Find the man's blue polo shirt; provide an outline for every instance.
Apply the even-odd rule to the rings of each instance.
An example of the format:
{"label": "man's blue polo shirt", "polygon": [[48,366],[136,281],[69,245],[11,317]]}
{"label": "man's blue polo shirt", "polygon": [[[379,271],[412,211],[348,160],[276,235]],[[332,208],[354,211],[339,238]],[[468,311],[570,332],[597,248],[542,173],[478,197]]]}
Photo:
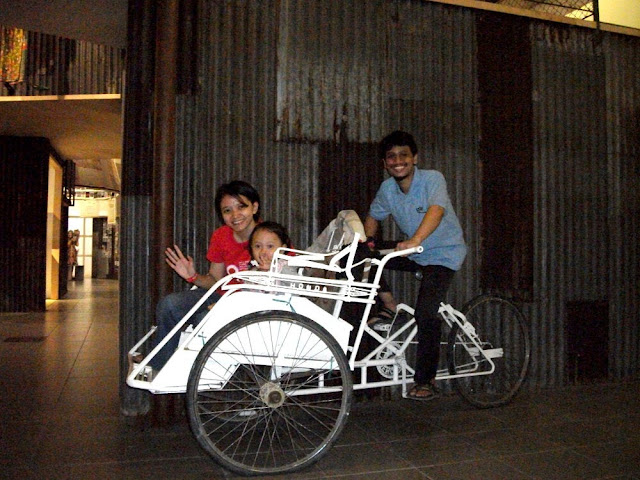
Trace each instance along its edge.
{"label": "man's blue polo shirt", "polygon": [[409,258],[420,265],[441,265],[454,270],[459,270],[464,260],[467,250],[460,224],[448,195],[444,176],[438,171],[416,169],[408,194],[403,193],[394,178],[389,178],[382,183],[370,207],[369,215],[376,220],[383,222],[390,214],[404,234],[410,237],[415,233],[429,207],[435,205],[443,207],[445,212],[440,224],[434,232],[421,243],[424,250],[421,254],[413,254]]}

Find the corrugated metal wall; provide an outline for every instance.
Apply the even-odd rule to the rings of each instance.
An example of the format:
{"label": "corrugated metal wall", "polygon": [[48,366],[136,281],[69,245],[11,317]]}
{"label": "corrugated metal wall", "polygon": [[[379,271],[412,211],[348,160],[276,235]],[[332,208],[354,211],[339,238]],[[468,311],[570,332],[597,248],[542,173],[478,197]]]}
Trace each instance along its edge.
{"label": "corrugated metal wall", "polygon": [[[263,218],[278,220],[289,227],[296,245],[307,246],[322,227],[317,220],[319,161],[319,141],[372,142],[396,127],[411,131],[419,142],[421,166],[443,171],[470,248],[468,258],[455,280],[448,299],[458,306],[480,292],[478,271],[480,266],[481,170],[478,157],[479,140],[476,35],[477,16],[495,14],[423,1],[352,0],[348,2],[320,1],[309,2],[253,0],[224,1],[201,0],[199,4],[199,92],[179,97],[177,124],[175,241],[196,258],[200,269],[207,268],[204,256],[209,235],[218,225],[212,202],[217,185],[238,177],[253,183],[262,194]],[[616,379],[638,374],[638,337],[638,239],[640,235],[638,206],[640,79],[640,39],[530,19],[533,70],[535,222],[533,302],[521,305],[530,320],[533,340],[532,370],[528,389],[565,383],[565,323],[567,301],[608,301],[610,312],[610,375]],[[399,299],[412,299],[415,285],[406,274],[393,274],[393,285]],[[140,224],[146,225],[145,208],[126,211],[122,215],[140,215]],[[386,238],[398,238],[393,226],[387,225]]]}
{"label": "corrugated metal wall", "polygon": [[608,265],[606,145],[605,114],[606,110],[604,58],[601,45],[592,32],[543,24],[532,24],[532,42],[534,121],[534,182],[538,187],[535,192],[535,239],[536,259],[534,271],[534,302],[530,315],[533,335],[532,376],[543,384],[559,384],[563,378],[564,362],[566,302],[580,300],[602,300],[607,298],[607,277]]}
{"label": "corrugated metal wall", "polygon": [[604,88],[606,96],[606,110],[601,113],[605,114],[607,137],[607,188],[608,268],[606,273],[610,311],[610,346],[609,365],[613,378],[637,377],[640,366],[640,251],[639,243],[640,229],[640,39],[610,34],[603,39],[603,48],[606,52],[604,64],[607,79]]}
{"label": "corrugated metal wall", "polygon": [[49,160],[52,150],[49,142],[46,138],[0,136],[0,178],[4,179],[0,195],[0,209],[5,213],[0,227],[0,312],[45,311],[46,289],[46,251]]}
{"label": "corrugated metal wall", "polygon": [[[421,2],[350,1],[336,2],[326,0],[314,2],[266,2],[262,1],[200,2],[200,90],[197,96],[184,96],[179,101],[176,188],[177,241],[196,255],[203,269],[206,238],[219,224],[214,214],[213,195],[218,184],[240,177],[256,185],[263,198],[263,217],[277,220],[287,225],[297,246],[308,246],[323,227],[317,224],[318,143],[324,141],[376,142],[391,129],[404,128],[413,132],[420,143],[422,166],[440,169],[450,180],[451,193],[472,241],[474,234],[470,224],[477,216],[478,176],[459,174],[476,169],[477,108],[474,54],[474,19],[472,11],[436,5],[427,10]],[[399,296],[413,296],[414,284],[398,277]],[[469,287],[461,285],[452,296],[462,299],[470,297]],[[397,232],[389,225],[389,235],[397,238]],[[472,268],[477,260],[471,258],[465,268]],[[461,207],[465,203],[474,206],[471,212]],[[192,209],[192,201],[203,208]]]}
{"label": "corrugated metal wall", "polygon": [[535,224],[536,239],[535,302],[529,313],[532,322],[533,346],[532,377],[543,386],[562,383],[566,357],[564,349],[568,340],[564,331],[568,302],[583,301],[592,302],[603,301],[609,303],[609,373],[615,379],[637,374],[639,349],[638,334],[638,201],[637,188],[640,171],[637,145],[640,132],[638,121],[640,75],[637,70],[639,40],[612,35],[600,36],[597,32],[533,22],[531,32],[533,37],[534,89],[536,217]]}
{"label": "corrugated metal wall", "polygon": [[385,117],[388,70],[386,44],[386,3],[378,0],[363,2],[358,0],[301,2],[293,0],[283,0],[280,4],[277,46],[277,140],[318,142],[322,140],[333,141],[349,140],[361,142],[375,142],[380,138]]}
{"label": "corrugated metal wall", "polygon": [[204,269],[206,265],[205,255],[209,234],[221,224],[215,216],[214,197],[217,186],[234,179],[242,179],[253,184],[262,196],[262,218],[276,220],[288,226],[298,247],[310,244],[316,230],[315,199],[317,195],[316,167],[317,163],[317,146],[313,144],[276,142],[275,98],[276,84],[276,48],[278,36],[278,2],[243,1],[239,2],[200,2],[200,85],[198,95],[182,97],[179,101],[177,127],[178,146],[176,166],[176,240],[195,256]]}

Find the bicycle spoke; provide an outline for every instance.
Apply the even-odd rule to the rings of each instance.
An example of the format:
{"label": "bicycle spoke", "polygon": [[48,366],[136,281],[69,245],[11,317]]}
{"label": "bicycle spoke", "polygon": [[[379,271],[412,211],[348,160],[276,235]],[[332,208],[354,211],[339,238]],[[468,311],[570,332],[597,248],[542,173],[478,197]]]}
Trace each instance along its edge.
{"label": "bicycle spoke", "polygon": [[222,329],[200,351],[194,367],[195,375],[190,376],[187,397],[191,423],[198,440],[205,450],[225,467],[241,473],[278,473],[296,470],[320,458],[327,450],[326,446],[334,441],[347,418],[352,389],[350,373],[344,354],[333,337],[314,323],[295,314],[284,312],[274,312],[267,314],[255,314]]}
{"label": "bicycle spoke", "polygon": [[[474,328],[480,342],[477,346],[468,337],[467,333],[456,324],[451,328],[448,350],[449,373],[453,375],[464,375],[454,379],[454,385],[463,398],[477,407],[484,408],[503,405],[511,400],[520,388],[527,374],[530,352],[530,342],[524,317],[517,307],[508,300],[496,296],[486,295],[472,300],[465,308],[463,313]],[[491,374],[492,362],[495,369]],[[501,351],[500,355],[495,354]]]}

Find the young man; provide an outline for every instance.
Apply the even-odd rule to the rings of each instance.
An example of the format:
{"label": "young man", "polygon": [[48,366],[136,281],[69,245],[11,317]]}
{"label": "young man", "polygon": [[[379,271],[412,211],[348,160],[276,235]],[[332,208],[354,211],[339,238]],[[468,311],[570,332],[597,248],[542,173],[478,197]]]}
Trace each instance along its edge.
{"label": "young man", "polygon": [[450,200],[443,175],[436,170],[422,170],[417,168],[418,154],[416,143],[410,133],[395,131],[384,138],[380,143],[379,154],[385,168],[390,177],[382,183],[370,207],[369,213],[365,221],[365,232],[368,237],[375,237],[381,221],[391,215],[398,226],[408,238],[397,244],[396,251],[422,245],[424,252],[408,257],[420,266],[422,277],[415,309],[415,316],[418,326],[415,374],[415,383],[408,395],[411,399],[428,400],[435,398],[438,392],[435,386],[435,377],[438,365],[441,322],[438,312],[440,302],[444,300],[454,274],[461,266],[467,251],[461,227]]}

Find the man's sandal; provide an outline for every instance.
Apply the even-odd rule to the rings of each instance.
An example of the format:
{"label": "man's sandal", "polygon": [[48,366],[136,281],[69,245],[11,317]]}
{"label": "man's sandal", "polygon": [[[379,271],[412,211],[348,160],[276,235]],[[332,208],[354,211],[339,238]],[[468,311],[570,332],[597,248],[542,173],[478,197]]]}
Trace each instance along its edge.
{"label": "man's sandal", "polygon": [[375,330],[382,331],[387,331],[389,330],[394,318],[395,313],[386,307],[382,307],[373,315],[368,318],[367,324]]}
{"label": "man's sandal", "polygon": [[439,392],[435,385],[431,384],[415,384],[409,391],[407,394],[407,398],[414,400],[423,401],[429,401],[434,399],[439,396]]}
{"label": "man's sandal", "polygon": [[395,316],[395,312],[385,307],[380,307],[377,312],[369,317],[368,322],[370,325],[377,322],[382,321],[391,322]]}

